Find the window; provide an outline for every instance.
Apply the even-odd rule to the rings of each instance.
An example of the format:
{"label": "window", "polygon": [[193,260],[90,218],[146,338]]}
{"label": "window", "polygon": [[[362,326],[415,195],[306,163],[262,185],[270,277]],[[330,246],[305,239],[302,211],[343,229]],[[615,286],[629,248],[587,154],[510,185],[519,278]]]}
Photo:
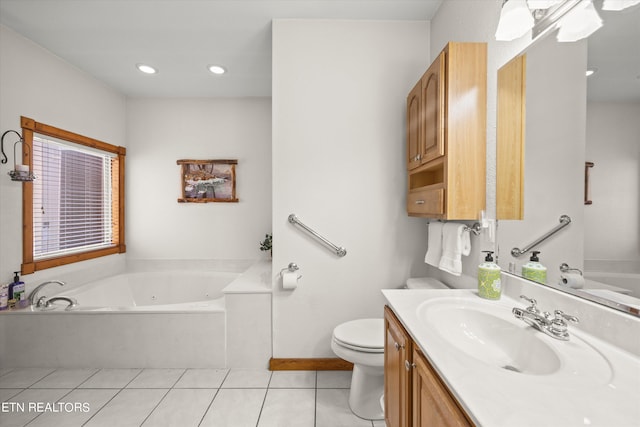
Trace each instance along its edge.
{"label": "window", "polygon": [[23,117],[22,124],[24,141],[33,149],[25,150],[23,162],[30,165],[32,170],[37,177],[35,181],[23,184],[23,221],[24,225],[22,274],[27,274],[39,270],[125,251],[124,238],[124,163],[125,149],[34,121]]}

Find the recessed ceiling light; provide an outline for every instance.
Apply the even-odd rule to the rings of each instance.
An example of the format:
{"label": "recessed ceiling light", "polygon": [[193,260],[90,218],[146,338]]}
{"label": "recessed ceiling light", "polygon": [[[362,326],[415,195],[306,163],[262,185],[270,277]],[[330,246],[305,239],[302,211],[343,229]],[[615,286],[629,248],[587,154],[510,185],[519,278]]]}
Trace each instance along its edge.
{"label": "recessed ceiling light", "polygon": [[585,75],[586,73],[586,77],[588,77],[596,73],[599,70],[596,68],[589,68],[591,69],[587,69]]}
{"label": "recessed ceiling light", "polygon": [[226,69],[224,67],[217,65],[209,65],[208,68],[209,71],[214,74],[219,75],[226,73]]}
{"label": "recessed ceiling light", "polygon": [[157,71],[154,67],[144,64],[137,64],[136,66],[138,70],[146,74],[155,74],[158,72]]}

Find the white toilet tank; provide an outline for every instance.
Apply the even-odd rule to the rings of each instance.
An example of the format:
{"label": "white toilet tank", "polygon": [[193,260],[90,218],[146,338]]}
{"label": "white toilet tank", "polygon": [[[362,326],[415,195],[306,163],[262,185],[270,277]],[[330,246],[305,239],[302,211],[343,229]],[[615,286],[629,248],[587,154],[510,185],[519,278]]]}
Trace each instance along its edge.
{"label": "white toilet tank", "polygon": [[430,277],[422,277],[418,278],[411,278],[407,279],[406,284],[406,288],[411,289],[450,289],[447,285],[437,279]]}

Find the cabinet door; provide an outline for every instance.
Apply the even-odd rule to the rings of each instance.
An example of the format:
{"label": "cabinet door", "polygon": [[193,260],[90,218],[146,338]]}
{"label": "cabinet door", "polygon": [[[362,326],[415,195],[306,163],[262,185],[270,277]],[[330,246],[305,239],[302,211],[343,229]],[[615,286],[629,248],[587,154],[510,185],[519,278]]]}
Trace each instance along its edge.
{"label": "cabinet door", "polygon": [[444,132],[445,92],[445,52],[442,52],[431,65],[421,79],[422,94],[421,92],[421,105],[422,109],[420,116],[422,121],[421,125],[422,133],[421,164],[445,155]]}
{"label": "cabinet door", "polygon": [[412,342],[402,326],[389,308],[385,306],[385,322],[384,385],[385,421],[387,427],[410,427],[411,403],[409,398],[411,389],[410,364],[409,358],[412,353]]}
{"label": "cabinet door", "polygon": [[421,149],[422,145],[421,140],[421,104],[420,100],[422,88],[420,80],[407,96],[407,169],[409,170],[413,169],[421,164]]}
{"label": "cabinet door", "polygon": [[441,382],[438,377],[422,354],[415,349],[412,356],[414,365],[412,383],[413,381],[413,427],[471,427],[473,425],[466,417],[446,388]]}

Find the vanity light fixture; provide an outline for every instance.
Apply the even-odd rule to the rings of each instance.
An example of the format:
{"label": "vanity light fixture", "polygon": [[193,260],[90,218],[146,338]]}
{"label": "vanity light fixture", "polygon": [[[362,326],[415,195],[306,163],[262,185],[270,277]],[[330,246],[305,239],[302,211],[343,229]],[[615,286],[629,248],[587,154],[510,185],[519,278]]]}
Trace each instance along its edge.
{"label": "vanity light fixture", "polygon": [[157,71],[154,67],[144,64],[138,63],[140,64],[136,64],[136,68],[143,73],[152,75],[157,73]]}
{"label": "vanity light fixture", "polygon": [[529,31],[534,26],[534,19],[528,6],[525,0],[505,0],[502,6],[498,27],[495,34],[496,40],[503,41],[510,41],[519,38]]}
{"label": "vanity light fixture", "polygon": [[573,42],[588,37],[597,30],[602,27],[603,23],[594,6],[592,0],[583,1],[566,15],[559,20],[559,28],[556,39],[560,42]]}
{"label": "vanity light fixture", "polygon": [[613,11],[619,11],[627,8],[633,6],[640,4],[640,0],[604,0],[603,7],[602,5],[602,10]]}
{"label": "vanity light fixture", "polygon": [[226,69],[224,67],[217,65],[210,65],[207,67],[210,72],[216,75],[221,75],[226,73]]}

